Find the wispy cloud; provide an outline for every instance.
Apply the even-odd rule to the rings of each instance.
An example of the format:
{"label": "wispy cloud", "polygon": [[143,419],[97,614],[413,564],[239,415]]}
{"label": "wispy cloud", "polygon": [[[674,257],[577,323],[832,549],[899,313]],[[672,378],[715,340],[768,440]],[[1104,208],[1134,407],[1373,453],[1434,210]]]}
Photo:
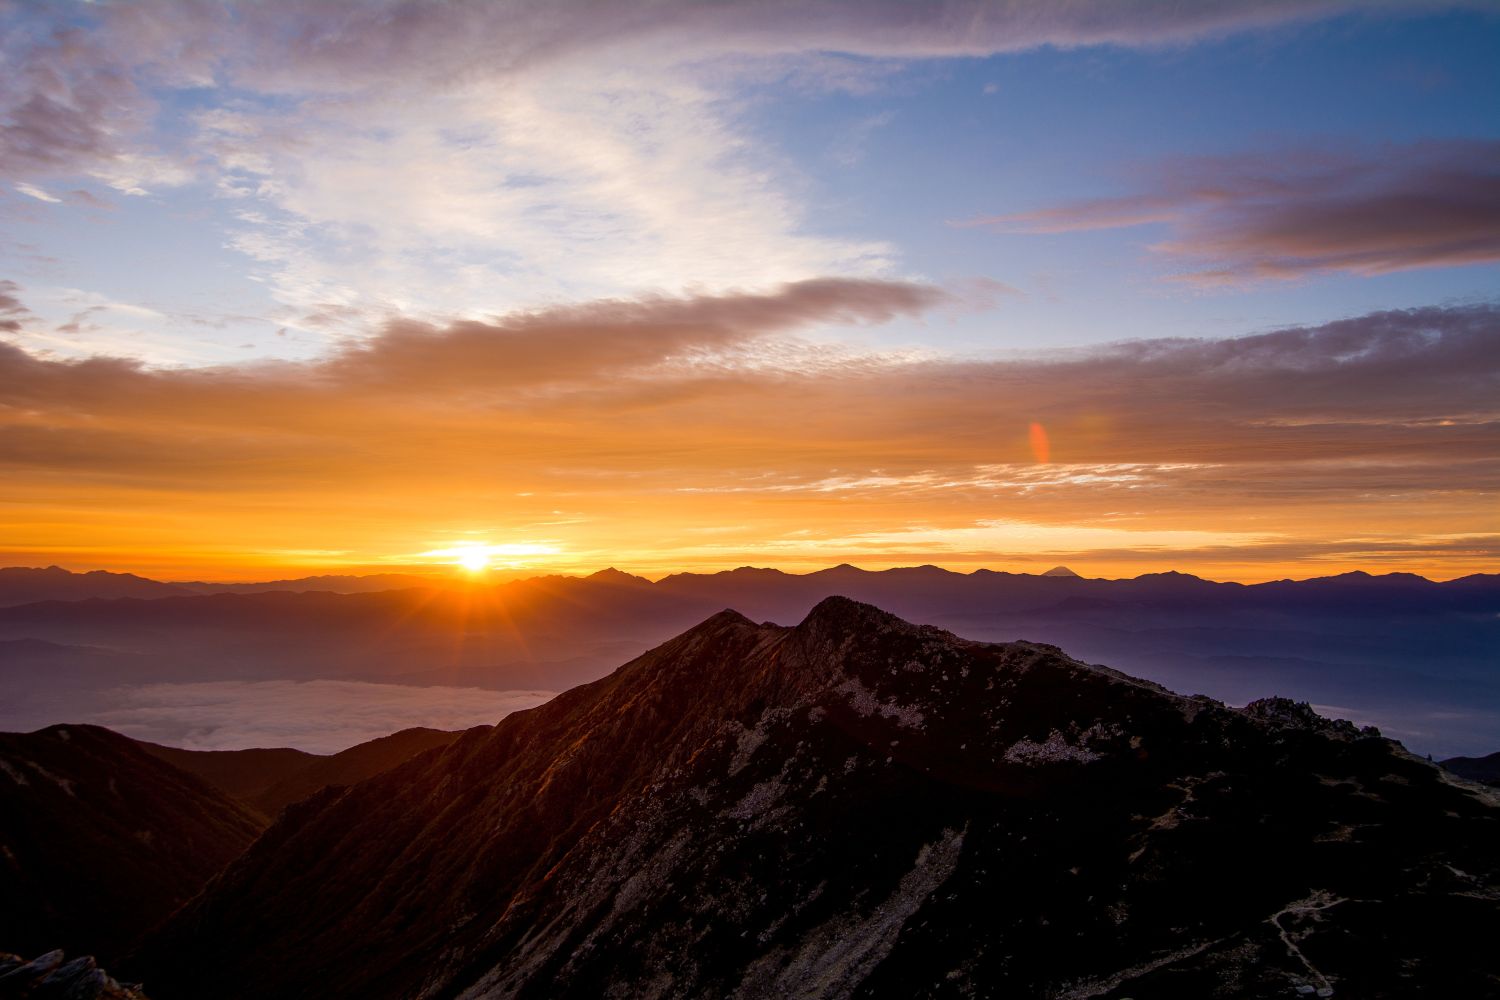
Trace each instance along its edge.
{"label": "wispy cloud", "polygon": [[1299,150],[1174,161],[1159,168],[1143,191],[1125,196],[1076,202],[1025,212],[977,218],[966,223],[1021,233],[1061,233],[1155,224],[1167,226],[1170,236],[1151,248],[1187,270],[1174,275],[1181,280],[1210,285],[1265,279],[1288,279],[1325,271],[1374,274],[1418,268],[1500,261],[1500,153],[1500,142],[1454,141],[1373,150],[1361,156]]}
{"label": "wispy cloud", "polygon": [[8,279],[0,279],[0,332],[13,333],[21,330],[24,320],[29,317],[30,313],[18,296],[21,290],[17,283]]}

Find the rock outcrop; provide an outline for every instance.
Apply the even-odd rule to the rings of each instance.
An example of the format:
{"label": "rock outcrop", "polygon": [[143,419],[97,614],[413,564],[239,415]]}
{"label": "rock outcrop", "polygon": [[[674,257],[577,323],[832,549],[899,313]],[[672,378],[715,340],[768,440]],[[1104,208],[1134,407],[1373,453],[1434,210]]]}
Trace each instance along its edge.
{"label": "rock outcrop", "polygon": [[149,1000],[137,987],[119,983],[99,967],[92,956],[83,956],[68,960],[62,951],[54,950],[29,961],[16,955],[0,951],[0,1000]]}

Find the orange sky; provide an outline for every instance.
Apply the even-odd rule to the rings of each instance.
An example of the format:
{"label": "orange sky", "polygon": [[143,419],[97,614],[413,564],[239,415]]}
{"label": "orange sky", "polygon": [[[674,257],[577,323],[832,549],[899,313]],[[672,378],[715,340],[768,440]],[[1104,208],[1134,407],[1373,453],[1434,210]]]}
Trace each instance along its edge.
{"label": "orange sky", "polygon": [[1401,569],[1440,579],[1497,569],[1495,355],[1485,338],[1491,307],[1416,310],[1229,340],[1140,342],[1040,356],[969,360],[861,353],[804,340],[812,331],[920,315],[948,300],[942,289],[900,282],[829,280],[792,284],[772,293],[611,301],[438,328],[403,322],[315,362],[199,369],[148,369],[130,361],[52,361],[0,344],[0,458],[7,470],[0,520],[0,563],[135,571],[160,578],[232,580],[452,563],[430,553],[475,544],[506,547],[491,557],[496,573],[587,572],[609,565],[649,575],[756,564],[803,571],[846,561],[870,568],[921,563],[1037,572],[1063,562],[1088,575],[1125,576],[1170,568],[1238,581]]}

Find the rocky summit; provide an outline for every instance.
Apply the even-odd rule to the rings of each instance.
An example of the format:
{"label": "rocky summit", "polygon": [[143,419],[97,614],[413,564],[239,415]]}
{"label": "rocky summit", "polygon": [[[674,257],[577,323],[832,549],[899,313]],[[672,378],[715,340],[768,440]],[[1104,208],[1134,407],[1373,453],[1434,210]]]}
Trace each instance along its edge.
{"label": "rocky summit", "polygon": [[1500,805],[1492,791],[1451,776],[1373,732],[1322,719],[1305,706],[1273,698],[1236,710],[1072,659],[1051,645],[973,643],[842,598],[829,598],[795,628],[759,624],[725,611],[597,681],[347,788],[331,788],[288,808],[262,837],[147,943],[126,971],[160,998],[926,997],[1119,998],[1495,996],[1500,990]]}

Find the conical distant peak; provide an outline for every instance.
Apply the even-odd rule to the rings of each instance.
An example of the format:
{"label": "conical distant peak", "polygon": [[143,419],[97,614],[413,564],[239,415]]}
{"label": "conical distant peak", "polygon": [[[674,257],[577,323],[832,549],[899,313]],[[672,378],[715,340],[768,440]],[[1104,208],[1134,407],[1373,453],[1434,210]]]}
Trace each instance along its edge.
{"label": "conical distant peak", "polygon": [[1080,578],[1080,575],[1065,566],[1057,566],[1040,575],[1044,577],[1057,578]]}
{"label": "conical distant peak", "polygon": [[634,583],[650,583],[647,579],[620,570],[612,566],[590,574],[586,579],[597,582]]}

